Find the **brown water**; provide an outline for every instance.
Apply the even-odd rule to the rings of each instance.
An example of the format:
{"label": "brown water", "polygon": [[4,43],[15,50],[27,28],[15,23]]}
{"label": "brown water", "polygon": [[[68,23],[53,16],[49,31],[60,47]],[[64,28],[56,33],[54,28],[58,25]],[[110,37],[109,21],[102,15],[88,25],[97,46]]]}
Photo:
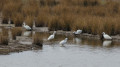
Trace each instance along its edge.
{"label": "brown water", "polygon": [[[38,50],[26,51],[18,53],[12,53],[9,55],[0,55],[0,67],[120,67],[120,46],[119,42],[105,41],[98,40],[85,38],[76,37],[61,35],[56,35],[55,39],[51,41],[47,41],[47,36],[48,38],[49,34],[44,34],[40,33],[42,36],[43,34],[44,44],[44,45],[42,49]],[[65,38],[66,37],[68,37],[68,43],[64,45],[66,46],[64,47],[60,47],[59,42]]]}

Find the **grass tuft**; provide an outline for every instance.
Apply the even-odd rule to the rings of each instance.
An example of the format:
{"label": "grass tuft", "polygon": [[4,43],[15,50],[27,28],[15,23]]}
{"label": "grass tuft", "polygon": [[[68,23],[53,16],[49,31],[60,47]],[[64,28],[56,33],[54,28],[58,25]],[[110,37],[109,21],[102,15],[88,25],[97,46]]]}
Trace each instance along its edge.
{"label": "grass tuft", "polygon": [[12,29],[12,38],[15,39],[16,39],[16,36],[21,36],[22,34],[22,28],[20,27],[16,27]]}
{"label": "grass tuft", "polygon": [[43,45],[43,41],[42,37],[44,37],[39,34],[35,34],[33,37],[33,44],[37,45],[42,47]]}

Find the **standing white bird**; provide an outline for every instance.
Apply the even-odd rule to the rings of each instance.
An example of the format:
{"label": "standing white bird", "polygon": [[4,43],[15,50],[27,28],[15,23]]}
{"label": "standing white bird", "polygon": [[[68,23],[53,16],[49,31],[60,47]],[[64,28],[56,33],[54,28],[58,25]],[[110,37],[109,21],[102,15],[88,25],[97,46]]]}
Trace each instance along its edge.
{"label": "standing white bird", "polygon": [[31,30],[30,26],[26,25],[24,21],[23,26],[26,30]]}
{"label": "standing white bird", "polygon": [[82,30],[76,30],[78,31],[74,31],[73,34],[77,35],[82,33]]}
{"label": "standing white bird", "polygon": [[64,46],[65,43],[66,45],[68,38],[66,38],[59,43],[61,46]]}
{"label": "standing white bird", "polygon": [[111,37],[107,34],[106,35],[104,31],[102,34],[103,38],[107,40],[111,40],[113,38]]}
{"label": "standing white bird", "polygon": [[48,40],[54,39],[56,32],[55,30],[54,33],[48,37]]}

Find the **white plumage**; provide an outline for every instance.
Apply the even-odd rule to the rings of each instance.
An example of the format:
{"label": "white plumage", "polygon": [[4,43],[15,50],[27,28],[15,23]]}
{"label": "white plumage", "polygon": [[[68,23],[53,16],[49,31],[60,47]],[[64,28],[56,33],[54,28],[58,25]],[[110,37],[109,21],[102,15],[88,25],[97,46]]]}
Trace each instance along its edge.
{"label": "white plumage", "polygon": [[48,37],[48,40],[54,39],[56,32],[55,30],[54,33]]}
{"label": "white plumage", "polygon": [[63,46],[63,45],[67,43],[68,38],[66,38],[59,43],[59,44]]}
{"label": "white plumage", "polygon": [[104,39],[111,40],[112,39],[107,33],[106,35],[104,31],[102,34]]}
{"label": "white plumage", "polygon": [[111,45],[112,41],[104,41],[103,44],[103,46],[107,46]]}
{"label": "white plumage", "polygon": [[77,35],[82,33],[82,30],[78,30],[72,33],[75,33],[73,34]]}
{"label": "white plumage", "polygon": [[31,30],[30,26],[26,25],[24,21],[23,26],[26,30]]}

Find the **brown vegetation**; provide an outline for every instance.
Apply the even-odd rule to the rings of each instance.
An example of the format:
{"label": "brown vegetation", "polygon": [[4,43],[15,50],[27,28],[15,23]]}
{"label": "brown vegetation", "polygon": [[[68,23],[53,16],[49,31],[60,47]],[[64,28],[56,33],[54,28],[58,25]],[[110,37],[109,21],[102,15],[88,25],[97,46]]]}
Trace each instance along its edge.
{"label": "brown vegetation", "polygon": [[8,45],[9,40],[8,39],[8,30],[4,28],[3,28],[1,33],[0,34],[0,45]]}
{"label": "brown vegetation", "polygon": [[8,45],[8,43],[9,41],[7,36],[4,36],[0,35],[0,45]]}
{"label": "brown vegetation", "polygon": [[120,20],[119,22],[120,14],[120,3],[112,0],[1,0],[0,8],[1,12],[2,10],[3,16],[7,21],[10,17],[12,19],[16,26],[21,26],[24,20],[25,21],[27,22],[25,23],[32,27],[33,22],[35,19],[36,23],[36,26],[39,27],[48,26],[50,30],[67,30],[67,31],[71,30],[82,29],[84,33],[99,34],[104,31],[105,32],[112,35],[119,34],[120,34]]}
{"label": "brown vegetation", "polygon": [[37,45],[42,47],[43,45],[43,36],[37,33],[33,36],[33,44]]}
{"label": "brown vegetation", "polygon": [[16,27],[12,29],[12,38],[15,39],[16,39],[16,36],[21,36],[22,32],[22,28],[20,27]]}

